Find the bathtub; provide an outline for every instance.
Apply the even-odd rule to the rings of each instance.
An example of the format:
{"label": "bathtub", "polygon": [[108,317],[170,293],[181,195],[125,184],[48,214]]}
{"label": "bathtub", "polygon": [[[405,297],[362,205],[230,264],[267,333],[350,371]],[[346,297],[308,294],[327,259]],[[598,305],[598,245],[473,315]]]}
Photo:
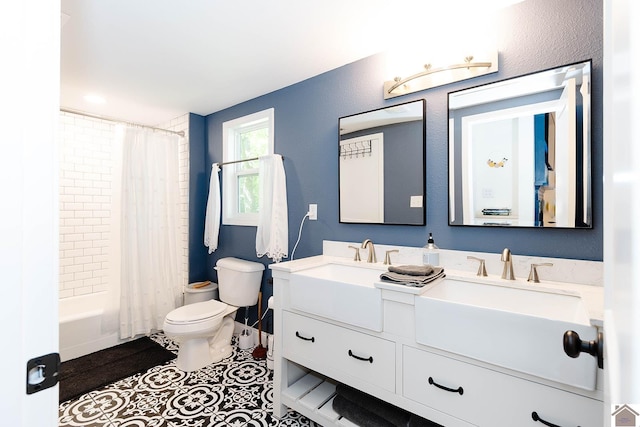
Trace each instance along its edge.
{"label": "bathtub", "polygon": [[114,346],[122,342],[118,337],[117,310],[110,308],[110,294],[105,292],[91,294],[61,299],[59,301],[59,352],[62,361],[72,359],[106,348]]}

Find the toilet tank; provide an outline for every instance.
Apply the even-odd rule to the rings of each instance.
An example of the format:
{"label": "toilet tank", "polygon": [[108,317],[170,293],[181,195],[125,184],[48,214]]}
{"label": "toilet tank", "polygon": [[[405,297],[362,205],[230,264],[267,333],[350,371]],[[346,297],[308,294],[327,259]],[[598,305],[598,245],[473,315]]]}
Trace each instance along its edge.
{"label": "toilet tank", "polygon": [[238,307],[247,307],[257,304],[264,268],[263,264],[231,257],[218,259],[215,268],[218,274],[218,288],[220,300],[228,304]]}

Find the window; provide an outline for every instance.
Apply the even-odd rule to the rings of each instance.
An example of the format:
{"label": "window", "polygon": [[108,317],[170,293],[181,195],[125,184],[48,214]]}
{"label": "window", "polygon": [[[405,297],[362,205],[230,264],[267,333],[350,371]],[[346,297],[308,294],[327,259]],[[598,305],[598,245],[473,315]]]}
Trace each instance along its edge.
{"label": "window", "polygon": [[[259,181],[258,160],[250,160],[222,166],[223,189],[222,194],[223,225],[233,225],[257,226],[259,208]],[[272,108],[223,123],[223,162],[234,162],[274,153],[274,109]]]}

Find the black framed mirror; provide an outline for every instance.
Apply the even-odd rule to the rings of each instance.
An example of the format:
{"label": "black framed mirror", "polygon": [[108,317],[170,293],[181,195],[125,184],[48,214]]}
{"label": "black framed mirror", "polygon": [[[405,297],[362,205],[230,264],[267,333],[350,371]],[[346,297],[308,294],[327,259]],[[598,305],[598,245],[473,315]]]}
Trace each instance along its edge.
{"label": "black framed mirror", "polygon": [[449,225],[564,228],[592,228],[591,156],[591,59],[510,79],[448,93],[449,144]]}
{"label": "black framed mirror", "polygon": [[339,219],[341,223],[353,223],[409,225],[425,225],[425,172],[426,104],[425,100],[418,100],[339,118]]}

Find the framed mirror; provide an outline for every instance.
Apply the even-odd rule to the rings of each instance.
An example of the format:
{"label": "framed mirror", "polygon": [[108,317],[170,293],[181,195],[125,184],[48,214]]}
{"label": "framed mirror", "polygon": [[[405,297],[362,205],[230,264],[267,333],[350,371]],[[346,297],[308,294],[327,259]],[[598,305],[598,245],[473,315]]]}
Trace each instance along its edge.
{"label": "framed mirror", "polygon": [[591,60],[449,93],[448,98],[449,146],[449,225],[564,228],[592,228],[591,153]]}
{"label": "framed mirror", "polygon": [[339,118],[339,219],[341,223],[393,224],[401,225],[425,225],[425,127],[426,105],[424,99]]}

